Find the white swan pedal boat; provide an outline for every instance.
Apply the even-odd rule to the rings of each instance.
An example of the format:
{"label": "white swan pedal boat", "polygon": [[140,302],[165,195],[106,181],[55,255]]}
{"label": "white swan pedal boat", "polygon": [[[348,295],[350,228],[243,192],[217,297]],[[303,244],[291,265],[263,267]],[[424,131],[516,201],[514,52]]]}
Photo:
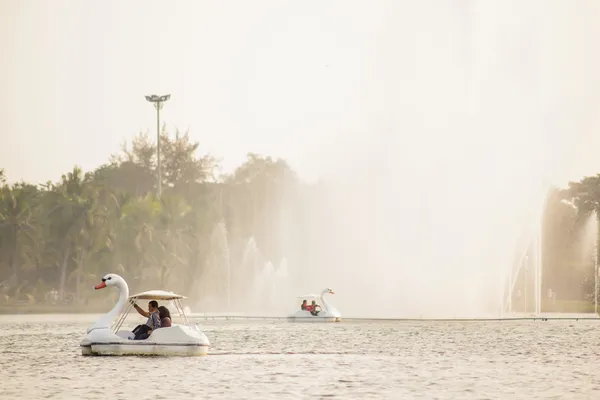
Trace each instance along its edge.
{"label": "white swan pedal boat", "polygon": [[[322,291],[320,295],[316,294],[308,294],[298,297],[298,305],[299,309],[295,312],[287,317],[289,322],[341,322],[341,313],[334,307],[328,303],[324,296],[327,294],[335,294],[332,289],[327,288]],[[321,311],[316,315],[311,314],[309,311],[300,309],[300,306],[305,299],[309,305],[314,301],[319,306]]]}
{"label": "white swan pedal boat", "polygon": [[[154,290],[140,293],[129,297],[129,290],[126,281],[117,274],[107,274],[102,279],[102,283],[94,287],[96,290],[113,286],[119,290],[120,294],[118,302],[114,308],[89,328],[86,335],[80,344],[83,356],[98,355],[118,355],[122,356],[131,355],[173,356],[200,356],[207,355],[210,342],[203,332],[196,326],[189,323],[180,300],[186,297],[171,292],[160,290]],[[137,300],[146,300],[169,301],[173,303],[178,312],[184,324],[174,324],[170,327],[155,329],[147,339],[141,340],[132,340],[133,334],[130,330],[119,330]],[[117,323],[111,328],[112,323],[118,315]]]}

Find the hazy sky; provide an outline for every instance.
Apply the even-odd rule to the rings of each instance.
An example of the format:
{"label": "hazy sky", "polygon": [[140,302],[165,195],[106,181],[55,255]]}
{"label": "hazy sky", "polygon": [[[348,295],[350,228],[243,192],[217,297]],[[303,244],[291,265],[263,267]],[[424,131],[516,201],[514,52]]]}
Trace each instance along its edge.
{"label": "hazy sky", "polygon": [[[486,42],[470,48],[468,43],[476,43],[480,29],[496,29],[508,44],[504,56],[511,60],[516,100],[521,81],[543,77],[545,83],[536,92],[550,124],[537,141],[550,140],[560,151],[547,178],[558,183],[600,170],[598,118],[600,107],[600,64],[596,46],[599,36],[600,3],[592,1],[515,2],[502,13],[487,12],[481,21],[472,1],[422,2],[417,11],[413,2],[379,1],[163,1],[0,0],[0,88],[0,119],[1,123],[0,166],[5,168],[10,180],[53,181],[77,164],[88,170],[98,166],[126,140],[141,131],[155,132],[155,110],[144,98],[144,94],[172,94],[161,115],[169,128],[189,129],[193,138],[201,142],[201,150],[222,158],[228,171],[240,163],[249,151],[287,158],[303,177],[314,177],[345,157],[342,153],[367,141],[369,132],[384,129],[394,130],[397,107],[410,106],[410,96],[391,107],[382,88],[402,74],[403,84],[410,85],[411,68],[416,72],[439,70],[439,65],[416,64],[402,57],[420,50],[464,51],[464,67],[458,81],[478,85],[475,57],[470,52],[487,48]],[[464,30],[465,46],[449,47],[431,34],[431,20],[450,21]],[[538,52],[537,68],[519,76],[519,60],[528,58],[534,46]],[[407,93],[420,96],[419,105],[426,96],[452,98],[454,93],[421,92],[413,85]],[[535,11],[535,23],[517,18],[525,2]],[[523,46],[529,24],[536,27],[535,41]],[[399,72],[384,66],[408,64],[412,66]],[[333,145],[342,139],[344,146]]]}

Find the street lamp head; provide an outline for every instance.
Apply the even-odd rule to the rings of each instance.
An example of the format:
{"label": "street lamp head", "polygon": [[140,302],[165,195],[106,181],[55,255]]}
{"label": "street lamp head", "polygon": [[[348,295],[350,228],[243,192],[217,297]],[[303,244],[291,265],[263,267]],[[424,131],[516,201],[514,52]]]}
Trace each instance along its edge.
{"label": "street lamp head", "polygon": [[147,101],[155,103],[160,103],[169,100],[171,94],[159,96],[154,94],[151,95],[146,95],[145,97]]}

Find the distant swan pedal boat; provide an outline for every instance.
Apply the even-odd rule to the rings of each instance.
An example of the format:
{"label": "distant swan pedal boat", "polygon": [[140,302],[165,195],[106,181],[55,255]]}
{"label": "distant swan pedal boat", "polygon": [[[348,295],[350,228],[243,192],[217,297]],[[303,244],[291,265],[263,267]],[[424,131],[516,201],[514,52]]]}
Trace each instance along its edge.
{"label": "distant swan pedal boat", "polygon": [[[108,274],[103,277],[101,284],[95,286],[95,290],[113,286],[119,290],[120,296],[118,301],[114,308],[89,328],[80,345],[83,356],[97,355],[101,356],[116,355],[122,356],[133,355],[174,356],[200,356],[207,355],[210,342],[203,332],[195,325],[190,324],[180,301],[186,297],[171,292],[160,290],[154,290],[140,293],[129,297],[129,289],[127,283],[121,276],[114,274]],[[170,327],[155,329],[148,338],[143,340],[132,340],[133,334],[130,330],[119,330],[132,308],[136,300],[172,301],[185,325],[174,324]],[[112,329],[111,324],[118,315],[119,317],[115,325]]]}
{"label": "distant swan pedal boat", "polygon": [[289,322],[341,322],[341,313],[334,307],[328,303],[324,296],[327,294],[335,294],[333,290],[327,288],[322,291],[320,295],[314,294],[308,294],[298,297],[299,301],[299,306],[305,299],[309,304],[314,300],[317,305],[322,309],[317,315],[313,315],[310,311],[300,309],[287,317]]}

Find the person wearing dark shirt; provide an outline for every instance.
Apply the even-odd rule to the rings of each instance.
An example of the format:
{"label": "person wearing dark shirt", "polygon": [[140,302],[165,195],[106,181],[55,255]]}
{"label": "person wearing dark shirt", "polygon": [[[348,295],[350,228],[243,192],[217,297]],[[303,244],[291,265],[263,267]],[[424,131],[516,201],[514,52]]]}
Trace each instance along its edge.
{"label": "person wearing dark shirt", "polygon": [[310,307],[310,311],[313,316],[317,316],[320,311],[321,308],[320,305],[316,304],[316,302],[317,301],[313,300],[311,305],[307,306]]}
{"label": "person wearing dark shirt", "polygon": [[148,338],[154,329],[157,329],[161,327],[161,322],[158,310],[158,305],[157,301],[153,300],[148,303],[148,311],[143,310],[138,305],[134,303],[134,307],[139,314],[143,316],[149,318],[144,325],[138,325],[133,331],[134,335],[134,340],[142,340]]}

